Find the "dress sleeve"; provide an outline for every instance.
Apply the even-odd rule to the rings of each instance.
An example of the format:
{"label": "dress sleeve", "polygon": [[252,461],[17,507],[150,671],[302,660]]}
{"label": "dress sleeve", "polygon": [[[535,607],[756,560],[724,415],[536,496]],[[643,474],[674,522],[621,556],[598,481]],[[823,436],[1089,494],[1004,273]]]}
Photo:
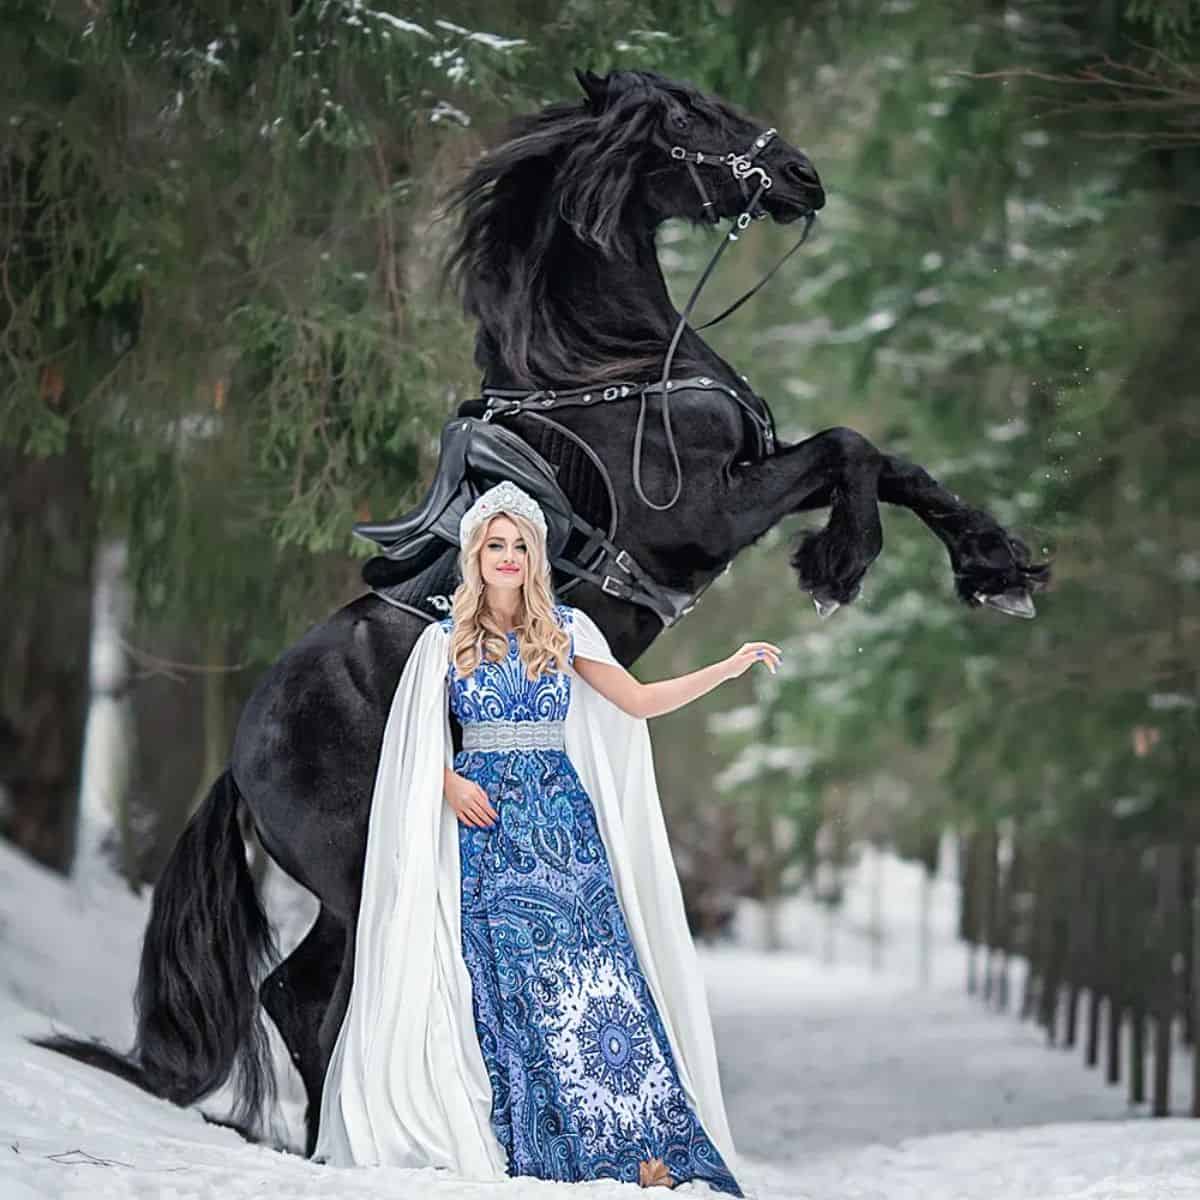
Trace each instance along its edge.
{"label": "dress sleeve", "polygon": [[620,665],[612,652],[604,635],[589,615],[581,609],[573,607],[570,611],[572,619],[573,649],[574,656],[580,656],[602,662]]}

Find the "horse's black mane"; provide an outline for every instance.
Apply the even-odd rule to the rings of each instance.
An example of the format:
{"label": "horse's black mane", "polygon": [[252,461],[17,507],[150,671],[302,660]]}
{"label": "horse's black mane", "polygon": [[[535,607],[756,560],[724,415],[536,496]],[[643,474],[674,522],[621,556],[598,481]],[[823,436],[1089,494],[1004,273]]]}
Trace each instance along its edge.
{"label": "horse's black mane", "polygon": [[[643,376],[661,367],[676,318],[654,256],[654,226],[673,212],[663,208],[666,190],[652,197],[642,185],[657,175],[660,182],[671,177],[674,166],[652,136],[686,114],[704,129],[704,141],[718,137],[733,113],[694,89],[649,72],[619,72],[605,80],[607,92],[573,103],[557,103],[511,122],[504,140],[481,158],[447,197],[447,213],[458,211],[461,221],[446,258],[445,275],[480,326],[476,357],[481,368],[520,386],[538,387]],[[614,270],[622,272],[620,288],[613,288]],[[687,363],[686,345],[679,358]]]}

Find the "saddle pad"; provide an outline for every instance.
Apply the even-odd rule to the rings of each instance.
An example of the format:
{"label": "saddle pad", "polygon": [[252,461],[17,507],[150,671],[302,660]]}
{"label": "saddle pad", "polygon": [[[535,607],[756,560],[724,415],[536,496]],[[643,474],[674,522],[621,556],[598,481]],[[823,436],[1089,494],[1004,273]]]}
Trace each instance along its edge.
{"label": "saddle pad", "polygon": [[459,582],[457,568],[458,548],[447,543],[438,543],[445,548],[433,561],[405,579],[402,565],[381,555],[370,558],[363,566],[363,578],[369,587],[390,603],[416,612],[430,620],[440,620],[450,613],[450,596]]}

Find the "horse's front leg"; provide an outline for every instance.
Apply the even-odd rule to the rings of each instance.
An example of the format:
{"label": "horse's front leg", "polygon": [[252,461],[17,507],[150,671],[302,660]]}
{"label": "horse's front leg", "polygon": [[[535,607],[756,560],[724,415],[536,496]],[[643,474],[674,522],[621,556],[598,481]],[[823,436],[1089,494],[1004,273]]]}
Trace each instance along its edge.
{"label": "horse's front leg", "polygon": [[792,446],[781,447],[772,457],[732,471],[729,511],[738,514],[740,545],[750,544],[785,516],[829,505],[831,517],[823,530],[805,532],[790,562],[798,572],[801,587],[812,594],[818,613],[825,616],[857,596],[862,576],[883,546],[877,500],[908,507],[937,535],[949,551],[958,596],[969,606],[985,604],[1012,615],[1035,616],[1029,593],[1047,586],[1050,565],[1031,562],[1027,545],[1006,531],[985,511],[968,506],[919,466],[883,452],[853,430],[835,426]]}
{"label": "horse's front leg", "polygon": [[884,457],[866,438],[847,427],[833,427],[794,445],[781,448],[768,459],[734,469],[730,475],[730,503],[727,510],[735,515],[739,548],[753,541],[787,514],[829,505],[831,515],[823,529],[804,531],[789,561],[798,574],[800,588],[810,593],[819,614],[824,617],[857,597],[863,576],[882,549],[883,539],[878,503],[878,480]]}
{"label": "horse's front leg", "polygon": [[970,607],[983,603],[1011,615],[1031,618],[1036,615],[1030,593],[1048,586],[1051,568],[1047,562],[1031,562],[1028,546],[1019,538],[1007,532],[988,512],[966,505],[958,495],[949,491],[920,466],[885,452],[878,480],[878,494],[881,501],[909,508],[947,546],[959,598]]}

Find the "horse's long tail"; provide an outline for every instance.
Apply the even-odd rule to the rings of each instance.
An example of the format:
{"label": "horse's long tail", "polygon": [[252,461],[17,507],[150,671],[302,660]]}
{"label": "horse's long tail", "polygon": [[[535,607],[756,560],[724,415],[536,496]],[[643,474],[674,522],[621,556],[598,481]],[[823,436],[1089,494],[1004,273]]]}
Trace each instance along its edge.
{"label": "horse's long tail", "polygon": [[151,1093],[185,1106],[210,1094],[237,1072],[237,1098],[233,1121],[244,1129],[257,1122],[274,1098],[274,1078],[257,993],[259,970],[276,952],[270,925],[256,893],[238,823],[239,790],[229,770],[221,775],[180,836],[155,887],[143,944],[135,997],[137,1028],[134,1048],[123,1055],[100,1043],[56,1035],[30,1040],[120,1076]]}

